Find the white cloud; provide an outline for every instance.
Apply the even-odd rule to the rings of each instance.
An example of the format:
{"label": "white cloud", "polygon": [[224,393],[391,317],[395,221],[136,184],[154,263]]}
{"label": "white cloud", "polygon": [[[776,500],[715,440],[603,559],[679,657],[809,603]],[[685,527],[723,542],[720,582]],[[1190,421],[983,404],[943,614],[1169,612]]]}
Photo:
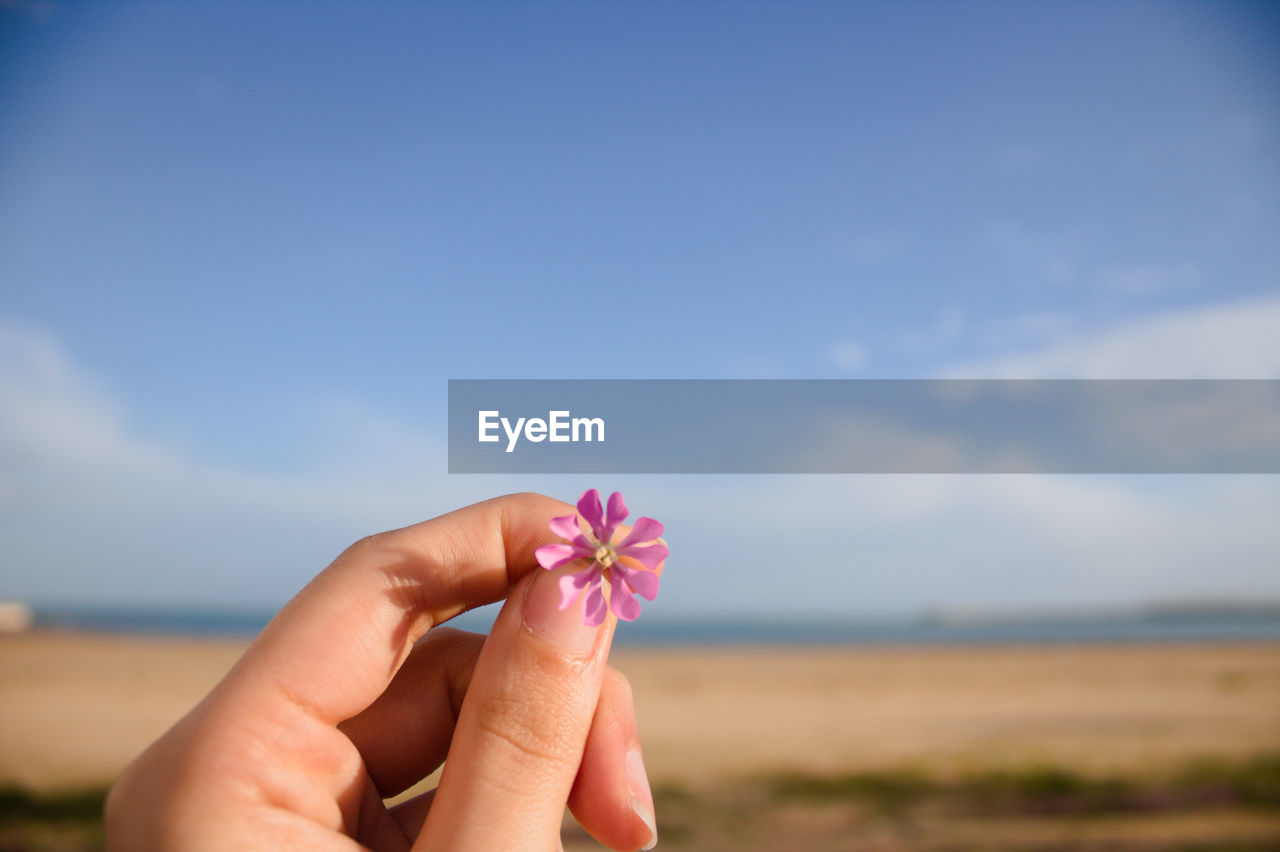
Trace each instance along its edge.
{"label": "white cloud", "polygon": [[375,405],[331,402],[328,430],[347,436],[346,451],[334,451],[304,473],[228,469],[202,461],[180,448],[157,446],[131,432],[129,413],[46,333],[0,323],[0,595],[84,602],[280,603],[352,540],[368,532],[413,522],[495,494],[527,488],[571,498],[587,487],[623,490],[634,510],[663,520],[674,552],[655,611],[667,614],[771,610],[857,613],[940,605],[1090,604],[1207,595],[1280,594],[1272,555],[1280,549],[1280,486],[1273,477],[816,476],[450,477],[444,474],[444,448],[429,434],[379,414]]}
{"label": "white cloud", "polygon": [[1280,510],[1280,488],[1272,477],[1173,477],[876,475],[870,476],[740,477],[683,481],[680,487],[658,496],[678,561],[664,579],[665,609],[687,611],[701,607],[829,613],[910,610],[926,606],[1087,606],[1202,597],[1237,598],[1280,595],[1280,579],[1270,556],[1280,548],[1280,534],[1271,520]]}
{"label": "white cloud", "polygon": [[1174,265],[1146,264],[1122,264],[1100,268],[1093,277],[1102,289],[1127,297],[1141,297],[1157,295],[1165,295],[1192,290],[1199,286],[1201,278],[1200,271],[1190,264]]}
{"label": "white cloud", "polygon": [[[281,601],[349,542],[363,534],[420,519],[455,507],[443,488],[443,449],[425,435],[353,410],[334,414],[349,442],[347,457],[328,461],[311,473],[288,476],[256,470],[235,470],[207,463],[178,448],[157,445],[131,433],[121,407],[87,372],[73,363],[54,337],[35,329],[0,321],[0,511],[0,596],[18,593],[27,597],[144,600]],[[436,466],[440,475],[421,475]]]}
{"label": "white cloud", "polygon": [[985,241],[1010,267],[1027,280],[1029,286],[1043,283],[1058,287],[1075,284],[1080,279],[1082,250],[1079,237],[1069,233],[1038,233],[1015,221],[997,221],[987,225],[983,234]]}
{"label": "white cloud", "polygon": [[846,373],[855,373],[861,371],[867,363],[867,353],[864,347],[854,341],[844,341],[834,344],[829,351],[829,357],[833,365],[839,370]]}
{"label": "white cloud", "polygon": [[1187,262],[1158,262],[1146,257],[1110,257],[1073,231],[1036,229],[1018,221],[1000,220],[987,223],[980,233],[980,238],[1003,262],[1010,274],[1030,287],[1045,285],[1055,288],[1071,287],[1134,302],[1186,293],[1200,288],[1204,282],[1204,273],[1196,264]]}
{"label": "white cloud", "polygon": [[998,317],[984,318],[973,331],[974,337],[985,346],[1032,345],[1065,338],[1074,330],[1076,319],[1071,313],[1063,310],[1038,310]]}
{"label": "white cloud", "polygon": [[898,330],[893,336],[893,344],[898,351],[913,357],[929,358],[953,346],[971,332],[971,319],[965,311],[955,306],[948,306],[938,310],[932,319],[908,328]]}
{"label": "white cloud", "polygon": [[1068,338],[1077,327],[1078,319],[1070,312],[1063,310],[1039,310],[1003,315],[972,315],[954,305],[938,310],[932,318],[912,326],[895,330],[890,337],[890,344],[896,352],[915,359],[932,360],[963,345],[977,346],[984,349],[1035,346]]}
{"label": "white cloud", "polygon": [[1032,351],[1026,351],[985,360],[950,365],[939,372],[944,376],[969,378],[1196,379],[1280,378],[1280,295],[1255,299],[1167,312]]}
{"label": "white cloud", "polygon": [[67,463],[111,463],[125,460],[137,454],[122,435],[119,410],[111,405],[105,396],[79,373],[53,339],[35,330],[5,322],[0,324],[0,363],[6,365],[0,384],[0,426],[4,433],[6,450],[47,455],[51,448],[57,448],[56,457]]}

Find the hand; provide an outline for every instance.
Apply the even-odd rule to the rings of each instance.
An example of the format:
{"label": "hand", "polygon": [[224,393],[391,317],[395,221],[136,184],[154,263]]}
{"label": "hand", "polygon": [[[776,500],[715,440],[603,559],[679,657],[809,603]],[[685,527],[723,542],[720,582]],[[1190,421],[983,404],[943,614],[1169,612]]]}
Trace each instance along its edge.
{"label": "hand", "polygon": [[[614,849],[646,848],[655,840],[652,797],[644,774],[630,689],[622,675],[605,665],[615,623],[612,616],[600,627],[585,627],[579,605],[560,612],[556,573],[538,569],[533,550],[553,540],[546,522],[574,509],[550,498],[527,494],[498,498],[401,530],[375,535],[353,545],[287,604],[211,694],[129,766],[111,790],[106,807],[107,846],[113,850],[228,850],[269,849],[478,850],[557,849],[565,804],[592,835]],[[434,626],[467,609],[507,596],[489,637]],[[438,789],[387,810],[382,800],[403,791],[438,767],[448,754]]]}

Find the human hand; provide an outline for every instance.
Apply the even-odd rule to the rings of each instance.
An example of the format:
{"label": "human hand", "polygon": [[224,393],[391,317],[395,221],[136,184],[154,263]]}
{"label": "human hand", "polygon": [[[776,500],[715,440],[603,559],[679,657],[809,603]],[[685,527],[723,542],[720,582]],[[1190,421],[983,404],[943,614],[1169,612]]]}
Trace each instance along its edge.
{"label": "human hand", "polygon": [[[321,849],[328,850],[556,850],[566,801],[579,822],[601,842],[615,849],[647,848],[656,841],[652,797],[644,773],[630,688],[622,675],[605,664],[615,624],[612,615],[599,627],[586,627],[579,606],[559,611],[558,571],[538,570],[533,550],[551,541],[547,521],[573,508],[541,495],[522,494],[486,501],[417,525],[369,537],[352,546],[286,605],[212,693],[128,767],[110,791],[105,814],[109,850]],[[507,597],[489,637],[434,626],[465,610]],[[448,756],[438,788],[388,810],[382,803],[432,772]]]}

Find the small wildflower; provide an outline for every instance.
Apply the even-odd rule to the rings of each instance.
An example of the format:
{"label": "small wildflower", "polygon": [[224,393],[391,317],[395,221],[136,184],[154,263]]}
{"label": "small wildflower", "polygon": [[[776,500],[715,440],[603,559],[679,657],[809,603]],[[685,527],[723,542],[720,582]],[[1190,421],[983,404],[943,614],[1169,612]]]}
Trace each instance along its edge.
{"label": "small wildflower", "polygon": [[[583,494],[577,504],[578,512],[591,528],[589,532],[581,531],[577,514],[554,518],[549,525],[551,530],[569,543],[546,545],[535,550],[536,559],[544,569],[553,570],[579,559],[591,559],[591,564],[583,570],[560,578],[561,610],[567,609],[585,594],[584,623],[595,627],[603,622],[607,611],[611,609],[620,620],[632,621],[640,614],[640,605],[634,593],[652,601],[658,593],[659,579],[658,568],[668,555],[668,548],[658,540],[664,529],[662,524],[650,518],[639,518],[630,534],[617,543],[611,542],[616,529],[629,514],[621,494],[615,491],[609,498],[606,511],[602,510],[599,492],[593,488]],[[640,563],[638,567],[622,562],[624,558]],[[608,584],[607,598],[604,590],[605,580]]]}

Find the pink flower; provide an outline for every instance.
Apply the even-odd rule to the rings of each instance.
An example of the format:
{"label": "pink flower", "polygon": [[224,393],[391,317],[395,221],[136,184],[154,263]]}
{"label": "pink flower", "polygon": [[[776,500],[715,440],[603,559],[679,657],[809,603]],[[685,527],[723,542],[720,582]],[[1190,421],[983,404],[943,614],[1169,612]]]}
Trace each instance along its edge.
{"label": "pink flower", "polygon": [[[591,559],[591,564],[585,570],[560,578],[561,610],[569,609],[585,592],[584,622],[592,627],[601,624],[610,608],[620,620],[632,621],[640,614],[640,605],[634,593],[653,601],[660,585],[657,569],[668,555],[668,548],[656,540],[663,534],[663,524],[649,518],[639,518],[629,535],[615,545],[612,540],[616,528],[629,514],[621,494],[614,492],[608,500],[607,514],[603,512],[598,491],[592,488],[583,494],[577,504],[578,511],[590,527],[590,533],[585,533],[580,529],[577,515],[558,517],[550,521],[550,530],[570,543],[545,545],[535,550],[536,559],[544,569],[553,570],[579,559]],[[621,561],[623,557],[637,561],[642,567],[634,567]],[[609,587],[606,604],[605,579]]]}

